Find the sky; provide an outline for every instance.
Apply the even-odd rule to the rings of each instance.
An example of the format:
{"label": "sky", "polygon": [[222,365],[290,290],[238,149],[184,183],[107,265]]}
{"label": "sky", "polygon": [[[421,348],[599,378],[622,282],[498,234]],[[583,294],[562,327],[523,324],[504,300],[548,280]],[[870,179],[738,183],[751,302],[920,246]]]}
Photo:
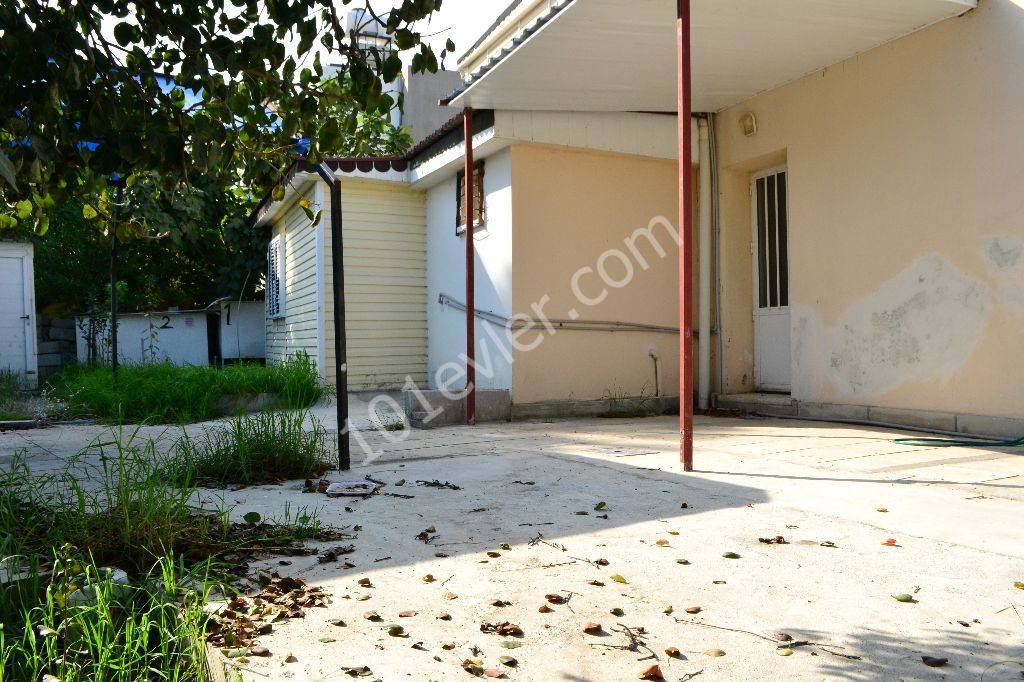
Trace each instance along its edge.
{"label": "sky", "polygon": [[[441,10],[434,15],[428,27],[421,27],[421,34],[435,34],[426,39],[438,54],[443,49],[446,39],[450,38],[457,44],[454,56],[445,62],[446,68],[453,70],[456,64],[456,60],[466,52],[509,4],[512,0],[443,0]],[[375,11],[400,5],[402,0],[371,0]],[[358,3],[353,2],[351,7],[357,7]]]}

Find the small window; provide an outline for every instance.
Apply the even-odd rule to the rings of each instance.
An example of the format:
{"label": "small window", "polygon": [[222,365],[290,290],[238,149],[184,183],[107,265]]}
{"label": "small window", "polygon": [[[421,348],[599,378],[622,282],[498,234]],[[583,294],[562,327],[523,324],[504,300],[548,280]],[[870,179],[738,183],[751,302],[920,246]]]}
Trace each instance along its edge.
{"label": "small window", "polygon": [[284,243],[281,236],[272,238],[267,251],[266,300],[266,313],[269,318],[274,319],[284,317],[284,292],[283,288],[284,276]]}
{"label": "small window", "polygon": [[[474,166],[473,175],[473,217],[474,231],[481,229],[485,226],[486,214],[486,208],[484,198],[484,162],[479,162]],[[456,234],[460,235],[464,233],[466,223],[465,214],[465,171],[460,171],[457,176],[457,191]]]}

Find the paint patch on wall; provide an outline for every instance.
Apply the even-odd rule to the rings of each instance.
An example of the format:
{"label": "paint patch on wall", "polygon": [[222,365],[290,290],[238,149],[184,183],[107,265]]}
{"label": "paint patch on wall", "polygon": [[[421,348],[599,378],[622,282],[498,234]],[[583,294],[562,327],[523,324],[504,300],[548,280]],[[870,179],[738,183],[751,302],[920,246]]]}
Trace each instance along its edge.
{"label": "paint patch on wall", "polygon": [[1017,313],[1024,313],[1024,239],[1013,235],[986,236],[982,241],[982,257],[996,277],[998,284],[997,300],[1004,310]]}
{"label": "paint patch on wall", "polygon": [[991,309],[989,285],[982,281],[969,277],[939,255],[933,254],[916,261],[894,278],[882,284],[875,292],[853,304],[842,317],[838,326],[824,331],[822,338],[826,375],[843,394],[854,396],[876,395],[894,389],[907,381],[937,378],[949,379],[967,361],[982,333]]}

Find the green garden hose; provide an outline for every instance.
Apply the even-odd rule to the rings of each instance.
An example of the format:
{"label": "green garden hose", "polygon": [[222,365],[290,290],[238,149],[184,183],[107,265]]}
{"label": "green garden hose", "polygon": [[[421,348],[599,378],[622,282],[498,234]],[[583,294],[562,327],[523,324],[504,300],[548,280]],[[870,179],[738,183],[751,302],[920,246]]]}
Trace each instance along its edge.
{"label": "green garden hose", "polygon": [[903,445],[929,447],[1024,447],[1024,437],[1014,440],[954,439],[919,437],[893,439],[895,444]]}

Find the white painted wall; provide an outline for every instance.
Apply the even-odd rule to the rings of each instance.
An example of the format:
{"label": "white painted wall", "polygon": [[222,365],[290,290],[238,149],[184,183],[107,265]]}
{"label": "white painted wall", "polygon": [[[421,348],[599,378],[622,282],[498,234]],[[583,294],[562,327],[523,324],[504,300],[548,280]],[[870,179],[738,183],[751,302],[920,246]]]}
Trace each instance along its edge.
{"label": "white painted wall", "polygon": [[265,307],[264,301],[232,301],[221,304],[220,329],[220,355],[222,359],[261,359],[265,357],[266,344]]}
{"label": "white painted wall", "polygon": [[[118,315],[118,358],[121,363],[130,364],[169,362],[175,365],[205,366],[209,364],[207,325],[207,315],[203,312],[190,312],[168,311],[145,314]],[[77,317],[76,324],[78,333],[77,354],[79,362],[88,362],[85,328],[88,324],[88,317]],[[104,353],[108,343],[109,331],[100,341],[102,359],[109,359],[109,352]]]}
{"label": "white painted wall", "polygon": [[[447,387],[456,390],[464,388],[465,361],[459,358],[465,354],[465,313],[439,303],[439,296],[443,293],[459,301],[465,301],[465,239],[456,235],[456,179],[454,175],[430,189],[427,194],[427,254],[428,388],[438,388],[448,379],[457,375]],[[486,204],[486,228],[475,233],[476,308],[507,317],[512,316],[512,155],[510,149],[504,149],[485,159],[484,187]],[[477,355],[477,387],[484,389],[512,389],[511,353],[505,330],[478,319],[476,323]]]}
{"label": "white painted wall", "polygon": [[35,305],[33,267],[33,248],[30,243],[18,242],[0,242],[0,370],[9,370],[21,375],[23,384],[26,388],[35,388],[37,384],[37,370]]}

